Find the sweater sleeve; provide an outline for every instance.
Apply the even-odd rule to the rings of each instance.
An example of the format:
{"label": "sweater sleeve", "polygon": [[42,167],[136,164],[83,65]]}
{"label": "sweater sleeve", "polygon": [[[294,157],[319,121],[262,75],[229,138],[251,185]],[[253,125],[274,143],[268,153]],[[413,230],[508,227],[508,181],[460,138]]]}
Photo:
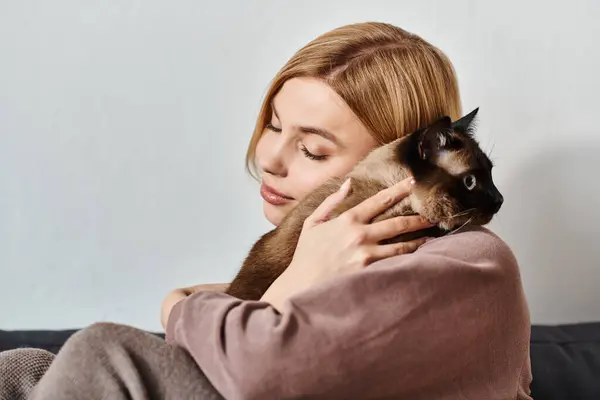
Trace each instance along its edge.
{"label": "sweater sleeve", "polygon": [[361,271],[343,276],[316,286],[289,299],[280,313],[267,303],[258,301],[242,301],[222,293],[210,291],[198,292],[175,306],[168,322],[167,340],[187,349],[207,377],[226,399],[294,398],[302,396],[331,399],[356,397],[360,393],[369,393],[373,397],[416,398],[437,398],[444,395],[464,396],[468,398],[494,398],[501,392],[514,399],[529,343],[529,317],[523,294],[516,260],[508,247],[490,231],[478,229],[430,241],[413,254],[395,257],[378,262]]}

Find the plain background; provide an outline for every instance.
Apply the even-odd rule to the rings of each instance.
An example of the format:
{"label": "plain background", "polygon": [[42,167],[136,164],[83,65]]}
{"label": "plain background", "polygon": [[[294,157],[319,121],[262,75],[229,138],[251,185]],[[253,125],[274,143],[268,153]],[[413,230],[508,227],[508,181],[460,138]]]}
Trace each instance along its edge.
{"label": "plain background", "polygon": [[509,1],[497,2],[455,1],[235,1],[203,2],[195,0],[0,1],[0,329],[52,329],[81,327],[101,319],[159,331],[159,305],[168,291],[178,286],[231,280],[253,242],[270,227],[263,219],[258,186],[244,171],[245,152],[259,106],[271,78],[295,51],[319,34],[344,24],[370,20],[390,22],[420,35],[442,49],[453,62],[458,73],[465,112],[480,106],[478,138],[496,162],[495,179],[506,198],[505,206],[491,227],[511,245],[520,263],[534,323],[558,323],[600,320],[600,245],[598,241],[600,187],[598,183],[600,62],[600,3],[596,1]]}

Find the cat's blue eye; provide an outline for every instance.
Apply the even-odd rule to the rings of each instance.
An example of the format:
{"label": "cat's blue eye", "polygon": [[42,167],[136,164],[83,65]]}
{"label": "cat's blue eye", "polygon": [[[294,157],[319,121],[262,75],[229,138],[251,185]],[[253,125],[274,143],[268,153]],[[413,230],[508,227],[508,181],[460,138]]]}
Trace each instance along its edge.
{"label": "cat's blue eye", "polygon": [[471,174],[463,177],[463,182],[466,188],[470,191],[474,189],[477,183],[476,178],[473,174]]}

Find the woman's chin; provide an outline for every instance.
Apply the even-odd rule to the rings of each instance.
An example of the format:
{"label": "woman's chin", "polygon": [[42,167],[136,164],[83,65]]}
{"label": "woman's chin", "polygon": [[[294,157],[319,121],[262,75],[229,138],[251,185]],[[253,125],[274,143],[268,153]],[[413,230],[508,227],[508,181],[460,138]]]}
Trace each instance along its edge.
{"label": "woman's chin", "polygon": [[265,217],[269,222],[275,226],[278,226],[293,207],[291,204],[281,205],[275,205],[271,204],[264,200],[263,205],[263,209]]}

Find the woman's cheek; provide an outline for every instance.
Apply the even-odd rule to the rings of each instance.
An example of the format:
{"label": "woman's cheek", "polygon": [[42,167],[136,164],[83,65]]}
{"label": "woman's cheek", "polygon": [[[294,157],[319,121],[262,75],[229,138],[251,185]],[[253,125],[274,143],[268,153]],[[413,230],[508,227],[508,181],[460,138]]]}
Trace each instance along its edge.
{"label": "woman's cheek", "polygon": [[336,175],[332,175],[332,171],[311,171],[309,172],[305,170],[306,172],[300,175],[298,183],[298,187],[300,188],[298,197],[302,199],[322,185]]}
{"label": "woman's cheek", "polygon": [[330,179],[334,177],[343,177],[353,169],[357,162],[354,158],[344,157],[333,157],[329,160],[321,162],[307,159],[304,157],[298,157],[294,163],[294,171],[290,176],[294,175],[294,187],[298,188],[295,197],[300,200],[325,183]]}

